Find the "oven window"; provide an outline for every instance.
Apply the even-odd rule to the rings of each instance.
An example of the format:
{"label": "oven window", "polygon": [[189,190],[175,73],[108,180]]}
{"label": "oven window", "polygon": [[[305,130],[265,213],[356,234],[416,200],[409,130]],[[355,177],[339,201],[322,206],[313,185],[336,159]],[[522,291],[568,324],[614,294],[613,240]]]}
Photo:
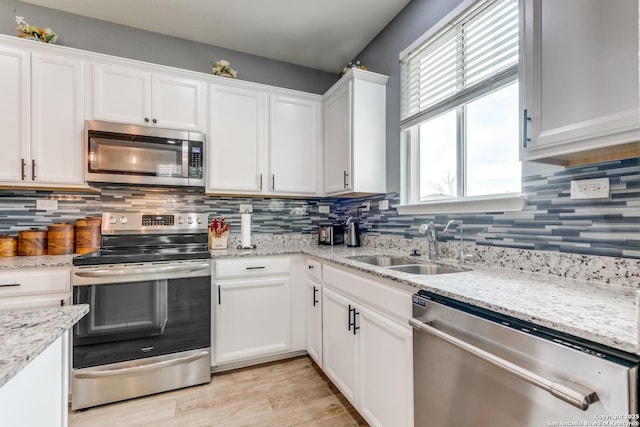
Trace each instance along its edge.
{"label": "oven window", "polygon": [[74,328],[73,340],[74,354],[73,363],[74,369],[177,352],[210,347],[211,308],[210,303],[210,276],[178,279],[144,280],[133,282],[79,286],[73,288],[74,304],[90,304],[90,311]]}
{"label": "oven window", "polygon": [[167,321],[167,280],[156,280],[139,282],[89,286],[79,289],[80,299],[85,300],[94,309],[89,312],[86,330],[83,331],[83,335],[89,337],[101,337],[100,341],[116,340],[124,334],[129,336],[133,333],[143,336],[149,336],[162,333]]}

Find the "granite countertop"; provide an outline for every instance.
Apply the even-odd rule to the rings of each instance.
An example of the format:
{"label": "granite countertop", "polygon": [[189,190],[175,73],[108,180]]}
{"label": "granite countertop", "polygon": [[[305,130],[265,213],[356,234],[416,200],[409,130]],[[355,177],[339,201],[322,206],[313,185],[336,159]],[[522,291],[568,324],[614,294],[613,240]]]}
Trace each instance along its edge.
{"label": "granite countertop", "polygon": [[89,306],[85,304],[39,309],[7,311],[0,312],[0,388],[12,378],[23,368],[84,316],[89,310]]}
{"label": "granite countertop", "polygon": [[4,270],[13,269],[43,268],[50,267],[71,267],[73,258],[76,254],[72,254],[68,255],[54,255],[30,256],[0,257],[0,271]]}
{"label": "granite countertop", "polygon": [[[640,354],[638,346],[635,289],[631,288],[570,279],[552,275],[523,272],[504,268],[468,263],[472,271],[449,274],[419,276],[378,267],[353,260],[348,257],[362,255],[387,255],[408,256],[404,253],[365,247],[354,248],[323,246],[294,247],[242,250],[212,251],[212,257],[254,256],[301,253],[420,289],[424,289],[438,294],[550,328],[630,353]],[[456,265],[456,260],[438,260],[441,264]],[[423,257],[417,257],[418,262],[429,262]]]}

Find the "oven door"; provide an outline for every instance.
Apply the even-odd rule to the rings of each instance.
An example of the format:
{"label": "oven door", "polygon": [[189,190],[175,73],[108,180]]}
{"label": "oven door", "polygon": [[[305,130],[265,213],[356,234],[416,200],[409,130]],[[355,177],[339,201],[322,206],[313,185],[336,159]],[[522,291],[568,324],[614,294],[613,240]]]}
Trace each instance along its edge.
{"label": "oven door", "polygon": [[211,308],[210,303],[211,282],[210,275],[210,260],[127,265],[75,267],[73,277],[74,284],[73,295],[74,304],[90,304],[90,312],[73,328],[73,368],[77,369],[210,347]]}

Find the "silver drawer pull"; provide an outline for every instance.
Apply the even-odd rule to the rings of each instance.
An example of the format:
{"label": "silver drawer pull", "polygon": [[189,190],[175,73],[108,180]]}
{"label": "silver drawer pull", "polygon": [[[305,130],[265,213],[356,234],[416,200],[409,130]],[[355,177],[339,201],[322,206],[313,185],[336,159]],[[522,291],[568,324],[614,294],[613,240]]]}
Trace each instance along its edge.
{"label": "silver drawer pull", "polygon": [[12,284],[0,284],[0,287],[18,287],[22,285],[18,283],[14,283]]}
{"label": "silver drawer pull", "polygon": [[[599,399],[596,393],[583,387],[576,385],[569,386],[552,381],[508,361],[439,330],[428,324],[414,318],[410,318],[409,323],[414,329],[430,334],[447,342],[522,380],[539,388],[548,392],[552,395],[582,410],[587,410],[590,404],[598,401]],[[581,390],[574,389],[579,387]]]}
{"label": "silver drawer pull", "polygon": [[253,270],[260,269],[264,269],[267,267],[263,266],[257,266],[253,267],[246,267],[246,270]]}

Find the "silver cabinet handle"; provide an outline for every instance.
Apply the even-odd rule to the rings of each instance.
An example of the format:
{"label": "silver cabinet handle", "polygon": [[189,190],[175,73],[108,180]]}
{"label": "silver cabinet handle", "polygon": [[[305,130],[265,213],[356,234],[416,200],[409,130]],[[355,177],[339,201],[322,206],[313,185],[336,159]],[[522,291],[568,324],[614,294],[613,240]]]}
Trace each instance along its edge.
{"label": "silver cabinet handle", "polygon": [[18,283],[13,283],[11,284],[0,284],[0,288],[3,287],[18,287],[22,285]]}
{"label": "silver cabinet handle", "polygon": [[583,388],[583,390],[576,390],[566,385],[554,382],[475,346],[441,331],[415,318],[411,318],[408,323],[415,329],[430,334],[447,342],[459,348],[520,379],[541,389],[579,409],[587,410],[590,404],[599,400],[597,394],[593,391]]}
{"label": "silver cabinet handle", "polygon": [[528,109],[523,109],[522,126],[522,148],[526,148],[529,142],[531,142],[531,138],[529,137],[528,136],[528,127],[530,120],[531,122],[531,117],[528,116]]}
{"label": "silver cabinet handle", "polygon": [[36,162],[33,158],[32,160],[32,165],[31,170],[32,176],[32,180],[36,181]]}
{"label": "silver cabinet handle", "polygon": [[84,379],[106,377],[136,373],[140,373],[176,365],[187,363],[206,357],[210,353],[207,351],[203,351],[192,355],[191,355],[175,359],[127,368],[125,368],[86,372],[82,372],[74,374],[74,377]]}
{"label": "silver cabinet handle", "polygon": [[149,267],[127,268],[101,269],[84,271],[80,270],[73,273],[80,277],[100,277],[121,276],[138,275],[164,273],[173,273],[192,272],[210,268],[210,263],[201,263],[187,266],[157,266]]}
{"label": "silver cabinet handle", "polygon": [[349,185],[348,180],[349,175],[346,170],[345,172],[344,170],[343,175],[343,180],[344,188],[348,188]]}
{"label": "silver cabinet handle", "polygon": [[23,182],[26,178],[26,174],[25,171],[26,163],[24,159],[23,157],[21,160],[21,174]]}
{"label": "silver cabinet handle", "polygon": [[255,266],[253,267],[246,267],[246,270],[253,270],[263,269],[267,268],[264,266]]}
{"label": "silver cabinet handle", "polygon": [[275,191],[275,174],[272,174],[272,191]]}
{"label": "silver cabinet handle", "polygon": [[260,173],[259,178],[259,190],[262,191],[263,187],[263,175],[264,174]]}

